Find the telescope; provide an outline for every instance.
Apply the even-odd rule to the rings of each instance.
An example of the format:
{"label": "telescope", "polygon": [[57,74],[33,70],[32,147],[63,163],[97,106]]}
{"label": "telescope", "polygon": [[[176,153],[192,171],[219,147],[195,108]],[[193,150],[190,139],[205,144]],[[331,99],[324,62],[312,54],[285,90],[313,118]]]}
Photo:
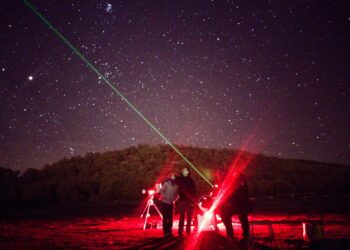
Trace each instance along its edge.
{"label": "telescope", "polygon": [[148,196],[148,200],[144,209],[140,217],[142,218],[144,217],[145,219],[143,229],[148,229],[152,227],[155,228],[157,227],[157,223],[153,224],[147,223],[147,221],[150,216],[150,209],[153,207],[161,219],[163,218],[161,213],[160,211],[154,202],[154,196],[156,193],[160,193],[161,185],[162,187],[161,183],[157,183],[156,185],[155,183],[155,188],[147,189],[149,190],[143,189],[142,190],[142,194],[147,194]]}
{"label": "telescope", "polygon": [[162,185],[161,183],[157,183],[154,188],[149,189],[145,190],[147,189],[142,189],[142,194],[148,194],[150,196],[154,196],[152,195],[159,194],[160,192],[161,187],[162,189]]}

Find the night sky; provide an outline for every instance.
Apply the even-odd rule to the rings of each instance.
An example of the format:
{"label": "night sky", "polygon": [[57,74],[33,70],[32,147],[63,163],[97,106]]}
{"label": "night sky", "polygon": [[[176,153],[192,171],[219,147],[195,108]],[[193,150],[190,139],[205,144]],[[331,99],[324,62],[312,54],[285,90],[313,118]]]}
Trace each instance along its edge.
{"label": "night sky", "polygon": [[[214,148],[240,148],[250,138],[247,150],[273,156],[350,164],[349,32],[350,18],[347,1],[186,1],[52,1],[33,0],[32,4],[82,53],[158,128],[175,144]],[[116,150],[140,144],[164,144],[161,138],[139,117],[21,1],[2,0],[0,7],[0,166],[23,171],[29,167],[41,168],[45,163],[52,163],[64,157]]]}

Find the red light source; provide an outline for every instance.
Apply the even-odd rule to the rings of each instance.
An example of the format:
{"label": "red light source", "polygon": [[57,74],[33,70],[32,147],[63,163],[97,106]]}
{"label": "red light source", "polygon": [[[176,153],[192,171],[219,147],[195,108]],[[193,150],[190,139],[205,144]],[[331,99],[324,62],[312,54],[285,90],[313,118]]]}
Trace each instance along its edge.
{"label": "red light source", "polygon": [[204,216],[205,220],[209,221],[209,219],[210,221],[213,216],[213,213],[210,211],[208,211],[204,213]]}
{"label": "red light source", "polygon": [[147,191],[148,195],[154,195],[155,194],[155,190],[151,189]]}

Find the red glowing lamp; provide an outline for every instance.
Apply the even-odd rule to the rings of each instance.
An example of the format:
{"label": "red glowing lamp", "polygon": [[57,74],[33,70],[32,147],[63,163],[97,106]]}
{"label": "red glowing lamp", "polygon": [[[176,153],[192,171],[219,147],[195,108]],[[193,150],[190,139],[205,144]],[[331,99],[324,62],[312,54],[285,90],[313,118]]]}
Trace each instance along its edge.
{"label": "red glowing lamp", "polygon": [[147,191],[148,195],[150,195],[150,196],[155,194],[155,190],[153,189],[151,189]]}
{"label": "red glowing lamp", "polygon": [[143,189],[142,192],[142,194],[146,194],[146,193],[150,196],[154,195],[156,193],[154,189],[148,189],[150,190]]}

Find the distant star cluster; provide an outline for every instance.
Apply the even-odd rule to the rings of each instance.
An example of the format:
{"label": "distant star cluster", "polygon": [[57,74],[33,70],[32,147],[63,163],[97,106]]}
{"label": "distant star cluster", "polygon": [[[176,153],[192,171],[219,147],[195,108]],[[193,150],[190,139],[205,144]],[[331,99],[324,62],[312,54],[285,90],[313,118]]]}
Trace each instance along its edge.
{"label": "distant star cluster", "polygon": [[[31,0],[32,4],[158,128],[175,144],[212,148],[241,148],[247,144],[247,150],[272,156],[350,164],[350,114],[349,33],[350,19],[346,1],[245,1],[157,1],[112,1],[98,0],[47,1]],[[22,171],[28,168],[39,168],[63,158],[94,152],[112,151],[140,144],[165,144],[163,140],[118,96],[65,44],[21,1],[4,0],[0,6],[1,53],[0,58],[0,166]]]}

